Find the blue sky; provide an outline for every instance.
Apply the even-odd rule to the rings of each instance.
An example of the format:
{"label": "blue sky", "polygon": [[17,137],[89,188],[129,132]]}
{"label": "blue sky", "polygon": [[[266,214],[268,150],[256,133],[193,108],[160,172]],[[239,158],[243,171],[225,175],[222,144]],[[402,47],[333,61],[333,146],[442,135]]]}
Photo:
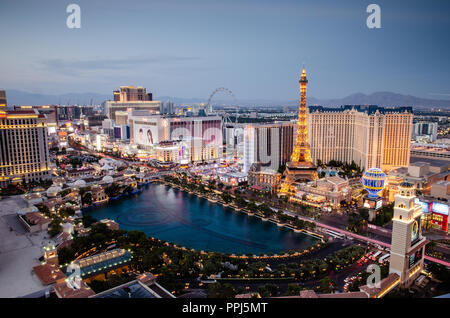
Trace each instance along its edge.
{"label": "blue sky", "polygon": [[[56,94],[71,92],[93,92],[109,94],[121,85],[141,85],[150,89],[156,96],[207,97],[217,87],[226,87],[232,90],[239,99],[256,99],[288,100],[298,98],[298,79],[302,63],[306,65],[310,82],[308,94],[318,98],[339,98],[355,92],[370,93],[377,91],[389,91],[436,99],[450,99],[450,40],[450,0],[405,1],[351,0],[346,1],[324,0],[306,1],[226,0],[196,0],[103,1],[97,0],[45,1],[1,0],[0,5],[0,33],[1,37],[0,86],[7,89],[19,89],[37,93]],[[366,6],[374,2],[381,6],[381,29],[367,29],[366,24]],[[81,29],[67,29],[66,24],[66,6],[76,2],[81,8]]]}

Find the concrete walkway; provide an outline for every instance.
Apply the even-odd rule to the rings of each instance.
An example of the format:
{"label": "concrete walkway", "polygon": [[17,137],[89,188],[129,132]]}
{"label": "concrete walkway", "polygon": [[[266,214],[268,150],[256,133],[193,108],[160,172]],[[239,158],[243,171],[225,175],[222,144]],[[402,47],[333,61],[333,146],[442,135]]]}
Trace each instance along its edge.
{"label": "concrete walkway", "polygon": [[39,259],[43,254],[43,248],[49,241],[47,232],[29,234],[17,220],[16,212],[25,207],[27,207],[27,203],[19,196],[14,196],[0,200],[0,298],[7,298],[20,297],[43,289],[44,287],[32,270],[33,267],[40,264]]}

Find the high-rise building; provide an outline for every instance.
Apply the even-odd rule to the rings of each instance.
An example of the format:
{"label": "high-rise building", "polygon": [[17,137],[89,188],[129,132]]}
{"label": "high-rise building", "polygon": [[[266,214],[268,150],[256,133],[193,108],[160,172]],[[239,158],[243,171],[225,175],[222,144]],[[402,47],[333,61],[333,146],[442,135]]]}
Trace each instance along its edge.
{"label": "high-rise building", "polygon": [[113,92],[114,97],[114,101],[126,102],[131,101],[152,101],[152,93],[147,93],[145,88],[138,86],[139,87],[129,86],[121,86],[120,89]]}
{"label": "high-rise building", "polygon": [[115,113],[118,111],[126,111],[130,113],[133,110],[146,110],[153,114],[160,114],[161,101],[153,101],[151,93],[147,93],[145,88],[141,87],[127,86],[121,86],[120,89],[113,92],[113,100],[105,101],[104,106],[104,110],[107,117],[116,121]]}
{"label": "high-rise building", "polygon": [[[83,118],[84,117],[91,116],[95,114],[94,107],[90,105],[58,105],[57,108],[57,114],[58,120],[63,121],[68,120],[72,121],[73,120],[78,120]],[[34,108],[38,108],[39,110],[38,106],[33,106]],[[40,108],[41,112],[42,108]]]}
{"label": "high-rise building", "polygon": [[128,117],[129,113],[125,111],[117,111],[115,114],[116,119],[115,122],[118,125],[127,125],[128,123]]}
{"label": "high-rise building", "polygon": [[426,238],[422,236],[421,218],[423,213],[422,208],[419,204],[415,204],[415,191],[413,185],[404,181],[399,188],[399,193],[395,195],[395,201],[393,221],[392,238],[390,256],[390,273],[394,273],[400,275],[400,285],[408,287],[419,276],[423,267],[425,247],[427,242]]}
{"label": "high-rise building", "polygon": [[160,113],[163,114],[175,114],[174,103],[169,100],[170,101],[162,102],[161,104],[161,108]]}
{"label": "high-rise building", "polygon": [[58,110],[59,107],[56,105],[40,105],[38,106],[35,105],[31,106],[14,106],[14,110],[28,110],[33,109],[37,110],[39,114],[44,114],[48,129],[49,134],[56,133],[57,128],[59,127]]}
{"label": "high-rise building", "polygon": [[308,129],[307,120],[308,114],[306,104],[306,90],[308,82],[306,75],[306,71],[303,67],[299,82],[300,88],[300,97],[295,144],[291,157],[291,159],[286,165],[286,169],[284,173],[284,179],[281,188],[281,193],[284,194],[295,193],[295,189],[292,185],[296,182],[303,181],[312,181],[317,179],[317,174],[316,167],[312,161],[308,137]]}
{"label": "high-rise building", "polygon": [[349,163],[353,161],[361,167],[367,169],[375,167],[387,170],[399,167],[407,167],[409,163],[413,114],[411,107],[388,108],[373,106],[353,106],[349,105],[336,108],[325,108],[321,106],[310,106],[308,126],[310,136],[312,160],[316,163],[320,161],[326,163],[332,160]]}
{"label": "high-rise building", "polygon": [[389,109],[385,108],[384,113],[384,125],[382,151],[382,164],[381,168],[388,171],[398,167],[408,167],[410,160],[411,139],[412,129],[412,123],[413,115],[411,107],[402,107],[395,109]]}
{"label": "high-rise building", "polygon": [[115,125],[113,129],[114,133],[114,137],[115,139],[128,140],[130,135],[130,130],[128,125]]}
{"label": "high-rise building", "polygon": [[[279,167],[286,164],[289,160],[293,150],[295,140],[296,124],[291,122],[280,122],[282,123],[260,124],[247,124],[243,126],[243,136],[244,142],[243,146],[244,158],[244,172],[247,173],[253,163],[259,163],[262,170],[272,170],[277,171]],[[235,129],[233,133],[238,133],[236,137],[239,138],[239,130]]]}
{"label": "high-rise building", "polygon": [[225,150],[224,154],[226,158],[237,158],[242,160],[244,157],[244,129],[250,124],[240,123],[228,123],[224,122],[223,127],[223,133],[225,146]]}
{"label": "high-rise building", "polygon": [[30,110],[0,111],[0,185],[4,186],[11,183],[20,182],[38,181],[50,178],[50,164],[47,131],[47,124],[44,114],[39,114],[37,110],[31,109]]}
{"label": "high-rise building", "polygon": [[151,151],[161,142],[172,141],[178,142],[180,149],[179,154],[180,158],[179,162],[191,162],[206,161],[211,162],[221,158],[223,150],[222,127],[222,119],[218,116],[195,116],[191,117],[173,116],[151,115],[145,111],[140,110],[132,112],[128,119],[131,134],[130,141],[142,148]]}
{"label": "high-rise building", "polygon": [[0,90],[0,110],[6,111],[7,107],[7,103],[6,94],[5,90]]}
{"label": "high-rise building", "polygon": [[416,122],[418,123],[414,123],[412,137],[417,141],[421,141],[427,138],[429,142],[433,142],[437,140],[437,136],[438,124],[437,122]]}

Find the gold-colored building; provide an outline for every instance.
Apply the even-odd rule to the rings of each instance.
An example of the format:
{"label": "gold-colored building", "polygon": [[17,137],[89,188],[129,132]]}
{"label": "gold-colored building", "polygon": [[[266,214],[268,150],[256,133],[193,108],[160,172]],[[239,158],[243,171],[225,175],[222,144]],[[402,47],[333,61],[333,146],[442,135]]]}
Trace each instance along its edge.
{"label": "gold-colored building", "polygon": [[253,163],[248,173],[248,183],[250,187],[256,187],[260,188],[265,191],[276,192],[279,188],[282,175],[278,172],[270,169],[264,169],[260,163]]}
{"label": "gold-colored building", "polygon": [[361,167],[367,169],[375,167],[385,170],[389,170],[400,167],[405,167],[409,165],[413,116],[411,107],[387,108],[373,106],[350,106],[335,108],[325,108],[321,106],[309,106],[308,127],[310,134],[310,144],[312,159],[315,164],[319,160],[324,163],[334,160],[349,163],[353,161]]}
{"label": "gold-colored building", "polygon": [[114,91],[113,94],[114,100],[110,100],[106,101],[104,106],[105,114],[109,119],[116,121],[116,112],[122,112],[120,113],[126,112],[131,113],[132,110],[145,110],[152,114],[160,114],[161,101],[153,101],[151,93],[147,93],[145,88],[141,87],[127,86],[121,86],[119,90]]}
{"label": "gold-colored building", "polygon": [[39,113],[35,110],[31,109],[29,110],[18,110],[12,111],[0,110],[0,185],[3,186],[14,183],[38,181],[50,178],[51,173],[48,144],[48,130],[45,115]]}
{"label": "gold-colored building", "polygon": [[7,109],[7,103],[6,94],[5,90],[0,90],[0,111],[6,111]]}

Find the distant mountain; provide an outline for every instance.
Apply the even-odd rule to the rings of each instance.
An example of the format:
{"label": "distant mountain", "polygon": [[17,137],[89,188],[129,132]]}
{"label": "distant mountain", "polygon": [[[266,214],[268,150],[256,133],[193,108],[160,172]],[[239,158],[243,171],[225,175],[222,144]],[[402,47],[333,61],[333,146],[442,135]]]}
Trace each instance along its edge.
{"label": "distant mountain", "polygon": [[[308,105],[338,106],[343,105],[361,105],[398,106],[409,106],[426,109],[436,107],[441,108],[450,109],[450,100],[440,100],[428,99],[407,95],[390,92],[376,92],[368,95],[361,93],[356,93],[342,98],[334,99],[319,99],[312,97],[307,97]],[[70,93],[59,95],[36,94],[17,90],[6,90],[8,105],[35,105],[58,104],[78,104],[82,105],[91,104],[91,99],[93,104],[99,104],[113,97],[109,94],[87,93]],[[244,106],[290,106],[298,104],[298,100],[288,100],[284,101],[280,100],[248,99],[238,99],[238,104]],[[164,96],[155,96],[155,100],[165,101],[170,100],[176,104],[193,104],[206,103],[208,98],[188,98]],[[214,98],[214,104],[229,104],[232,99],[228,98],[223,100],[219,98]]]}
{"label": "distant mountain", "polygon": [[26,92],[17,90],[8,90],[7,88],[6,92],[7,102],[9,106],[16,105],[37,105],[60,104],[72,104],[87,105],[91,104],[91,98],[93,104],[100,104],[106,100],[111,99],[111,95],[102,94],[94,93],[70,93],[58,95],[39,94]]}
{"label": "distant mountain", "polygon": [[368,105],[372,104],[382,106],[412,106],[418,108],[430,108],[434,107],[445,108],[450,108],[450,100],[438,100],[421,98],[409,95],[405,95],[389,92],[376,92],[368,95],[360,93],[353,94],[340,99],[318,100],[314,104],[320,104],[324,106],[347,105],[359,104]]}

